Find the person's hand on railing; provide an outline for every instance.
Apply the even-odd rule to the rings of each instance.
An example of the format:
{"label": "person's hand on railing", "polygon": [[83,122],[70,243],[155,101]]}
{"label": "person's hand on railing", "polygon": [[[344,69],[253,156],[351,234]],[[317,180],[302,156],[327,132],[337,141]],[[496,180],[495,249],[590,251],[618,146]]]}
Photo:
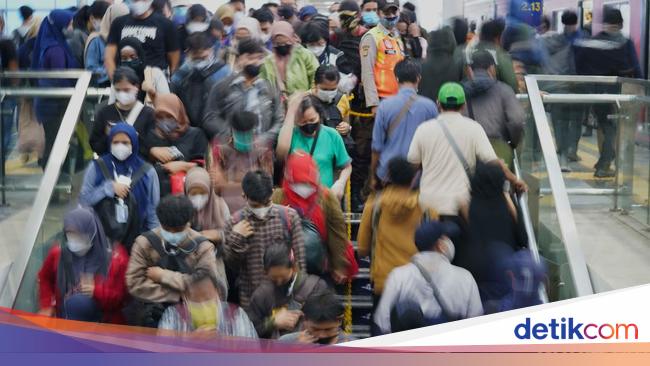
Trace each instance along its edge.
{"label": "person's hand on railing", "polygon": [[520,194],[524,193],[528,191],[528,187],[526,183],[521,179],[517,179],[513,184],[513,187],[516,193]]}

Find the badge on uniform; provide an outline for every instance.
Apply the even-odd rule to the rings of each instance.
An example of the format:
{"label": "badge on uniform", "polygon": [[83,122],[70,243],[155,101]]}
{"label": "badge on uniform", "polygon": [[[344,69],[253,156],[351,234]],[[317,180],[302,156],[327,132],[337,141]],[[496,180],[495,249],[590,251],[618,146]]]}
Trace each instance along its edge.
{"label": "badge on uniform", "polygon": [[384,39],[383,41],[384,43],[384,47],[385,45],[386,49],[392,49],[394,48],[393,45],[392,41],[388,39]]}

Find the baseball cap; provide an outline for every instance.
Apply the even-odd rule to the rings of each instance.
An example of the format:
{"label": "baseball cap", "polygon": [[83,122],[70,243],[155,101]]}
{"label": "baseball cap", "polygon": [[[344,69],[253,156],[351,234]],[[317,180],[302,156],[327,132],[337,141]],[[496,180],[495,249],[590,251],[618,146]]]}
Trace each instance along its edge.
{"label": "baseball cap", "polygon": [[459,106],[465,104],[465,93],[463,87],[458,83],[452,82],[448,82],[443,84],[438,94],[438,100],[442,105]]}
{"label": "baseball cap", "polygon": [[308,16],[312,16],[318,13],[317,8],[311,5],[308,5],[301,8],[298,15],[299,19],[303,20],[304,18]]}
{"label": "baseball cap", "polygon": [[459,232],[459,229],[457,225],[451,222],[432,221],[428,221],[420,225],[415,234],[415,244],[419,251],[430,251],[435,243],[444,235],[450,237],[457,236]]}
{"label": "baseball cap", "polygon": [[399,0],[387,0],[383,5],[380,10],[384,11],[393,8],[399,10],[400,7]]}

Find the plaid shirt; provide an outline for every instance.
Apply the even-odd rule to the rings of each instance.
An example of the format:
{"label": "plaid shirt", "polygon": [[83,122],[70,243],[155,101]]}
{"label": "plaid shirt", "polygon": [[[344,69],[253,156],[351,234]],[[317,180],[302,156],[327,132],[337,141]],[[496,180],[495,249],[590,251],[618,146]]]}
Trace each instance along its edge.
{"label": "plaid shirt", "polygon": [[[252,294],[262,281],[265,275],[263,263],[264,252],[268,246],[278,242],[290,243],[301,270],[306,271],[304,243],[301,220],[296,211],[290,208],[274,204],[266,217],[262,220],[258,219],[247,207],[235,213],[228,222],[225,232],[226,236],[224,251],[228,265],[239,270],[239,286],[240,304],[244,309],[248,308]],[[232,230],[233,226],[243,220],[248,220],[252,227],[254,233],[249,238],[245,238]],[[285,224],[281,215],[288,219]]]}

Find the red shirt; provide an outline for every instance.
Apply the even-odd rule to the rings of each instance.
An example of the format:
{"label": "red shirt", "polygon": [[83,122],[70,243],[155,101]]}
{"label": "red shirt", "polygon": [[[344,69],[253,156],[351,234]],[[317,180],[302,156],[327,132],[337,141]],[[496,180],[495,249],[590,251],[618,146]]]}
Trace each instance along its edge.
{"label": "red shirt", "polygon": [[[117,324],[126,324],[122,314],[122,310],[128,297],[128,293],[126,287],[125,275],[129,260],[128,254],[122,245],[116,244],[113,249],[111,260],[107,276],[95,275],[95,284],[93,296],[103,313],[103,322]],[[39,305],[41,309],[52,307],[56,308],[58,312],[61,301],[57,285],[57,273],[60,260],[61,248],[59,244],[55,243],[50,250],[38,274],[39,298]]]}

